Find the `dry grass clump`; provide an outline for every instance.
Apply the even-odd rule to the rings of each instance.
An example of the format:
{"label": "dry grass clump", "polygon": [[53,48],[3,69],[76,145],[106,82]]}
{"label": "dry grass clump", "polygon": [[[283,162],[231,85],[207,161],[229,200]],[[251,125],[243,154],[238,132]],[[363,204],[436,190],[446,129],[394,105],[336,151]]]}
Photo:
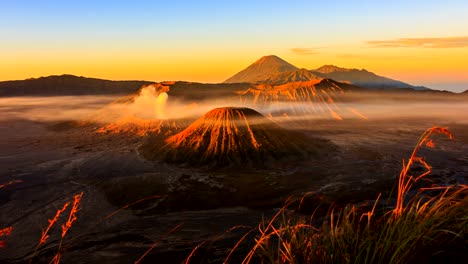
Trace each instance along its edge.
{"label": "dry grass clump", "polygon": [[79,210],[79,206],[81,199],[83,195],[83,191],[81,193],[74,195],[72,202],[66,202],[61,209],[58,209],[54,217],[48,220],[49,223],[46,229],[42,231],[41,239],[40,237],[38,244],[35,249],[31,261],[32,263],[35,254],[40,247],[45,244],[50,237],[50,232],[56,224],[62,214],[66,211],[70,204],[72,204],[68,217],[65,223],[61,226],[62,232],[61,230],[61,235],[57,253],[54,256],[50,263],[59,264],[62,254],[62,246],[63,240],[69,230],[73,225],[74,222],[78,219],[77,214]]}
{"label": "dry grass clump", "polygon": [[[433,127],[424,132],[415,147],[410,158],[403,162],[403,167],[398,179],[397,197],[392,206],[388,207],[389,202],[379,204],[380,194],[371,210],[365,211],[352,205],[338,210],[330,209],[326,217],[308,216],[300,215],[284,206],[270,221],[264,221],[258,225],[258,234],[253,245],[241,263],[412,263],[461,263],[467,256],[467,246],[466,239],[468,223],[468,185],[450,186],[437,186],[429,188],[421,188],[417,194],[409,198],[409,192],[415,183],[431,173],[431,166],[417,153],[421,147],[434,148],[434,142],[432,138],[434,134],[444,134],[452,138],[451,132],[445,128]],[[417,162],[427,169],[416,176],[410,173],[412,167]],[[427,190],[438,191],[431,196],[427,194]],[[235,251],[239,245],[235,245],[232,251]],[[226,261],[228,263],[231,252]]]}
{"label": "dry grass clump", "polygon": [[[432,167],[418,152],[422,147],[435,148],[433,137],[436,133],[446,135],[451,139],[453,135],[447,128],[433,127],[424,132],[416,144],[408,161],[403,160],[403,166],[398,179],[396,198],[384,202],[379,194],[372,207],[367,210],[353,205],[338,209],[331,208],[325,216],[318,216],[314,213],[310,216],[302,215],[289,208],[297,201],[289,201],[269,220],[262,221],[257,228],[250,229],[233,247],[224,259],[224,263],[230,262],[234,255],[238,255],[239,247],[258,232],[252,244],[248,249],[241,263],[418,263],[462,263],[468,256],[466,239],[468,223],[468,185],[446,186],[434,186],[427,188],[420,188],[416,194],[409,195],[415,184],[431,173]],[[68,215],[61,226],[60,239],[57,252],[49,263],[57,264],[61,261],[63,240],[76,221],[83,192],[73,196],[73,200],[65,202],[48,221],[47,227],[43,230],[38,243],[30,260],[33,261],[35,254],[40,247],[46,244],[52,231],[68,208]],[[165,237],[180,228],[182,224],[178,224],[163,237],[154,242],[134,263],[140,263],[160,242]],[[160,196],[151,196],[126,205],[103,218],[96,225],[133,205],[147,200],[160,198]],[[201,243],[190,252],[184,263],[189,263],[197,250],[205,244],[208,240]],[[14,228],[10,226],[0,229],[0,238],[9,236]],[[426,168],[423,172],[413,174],[412,169],[416,163]],[[12,181],[0,186],[1,188],[21,181]],[[0,239],[0,247],[4,247],[4,241]],[[235,226],[230,231],[244,226]]]}

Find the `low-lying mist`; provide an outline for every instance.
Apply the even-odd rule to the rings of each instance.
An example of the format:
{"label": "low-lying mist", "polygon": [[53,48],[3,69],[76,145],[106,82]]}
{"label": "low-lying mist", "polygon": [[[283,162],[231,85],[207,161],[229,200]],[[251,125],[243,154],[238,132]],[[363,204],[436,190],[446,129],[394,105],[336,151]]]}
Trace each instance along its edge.
{"label": "low-lying mist", "polygon": [[[394,119],[403,118],[431,118],[438,121],[443,120],[447,122],[468,123],[468,104],[466,99],[457,98],[450,100],[445,96],[425,95],[420,99],[414,95],[398,95],[397,101],[394,96],[388,96],[382,93],[367,93],[360,95],[355,93],[343,100],[336,98],[333,102],[299,103],[293,101],[250,103],[243,102],[236,96],[200,99],[183,98],[179,96],[173,96],[150,85],[140,90],[138,95],[123,100],[116,96],[72,96],[50,97],[18,97],[0,98],[0,121],[19,119],[43,122],[49,122],[90,119],[99,113],[101,122],[111,122],[120,117],[133,116],[144,119],[165,119],[198,118],[210,110],[219,107],[250,107],[268,117],[276,117],[292,119],[327,119],[342,120],[351,119],[374,120],[390,118]],[[106,116],[110,117],[106,121]]]}
{"label": "low-lying mist", "polygon": [[41,122],[45,122],[71,120],[79,120],[91,114],[117,98],[116,96],[86,95],[88,96],[63,96],[41,97],[14,97],[0,98],[0,121],[17,119],[21,119]]}

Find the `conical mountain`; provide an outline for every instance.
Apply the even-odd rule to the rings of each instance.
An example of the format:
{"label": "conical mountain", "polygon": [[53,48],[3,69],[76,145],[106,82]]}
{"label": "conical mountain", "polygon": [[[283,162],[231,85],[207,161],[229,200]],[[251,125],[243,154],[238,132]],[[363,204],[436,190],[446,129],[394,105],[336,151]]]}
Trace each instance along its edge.
{"label": "conical mountain", "polygon": [[375,74],[364,69],[354,69],[343,68],[332,65],[325,65],[314,70],[300,69],[278,57],[273,55],[263,57],[245,69],[223,82],[226,83],[250,83],[257,84],[261,83],[265,84],[278,85],[285,84],[291,82],[308,81],[312,81],[324,79],[332,79],[339,82],[343,82],[367,88],[387,89],[408,88],[419,90],[428,90],[426,87],[415,86],[396,80]]}
{"label": "conical mountain", "polygon": [[281,73],[294,71],[299,69],[293,65],[274,55],[269,55],[261,58],[243,70],[223,82],[226,83],[257,83],[266,80],[275,75]]}
{"label": "conical mountain", "polygon": [[154,158],[161,154],[166,162],[216,167],[236,166],[240,165],[249,167],[253,166],[257,167],[274,165],[277,161],[286,160],[295,160],[313,153],[328,154],[335,146],[326,140],[309,138],[301,133],[284,129],[280,127],[253,109],[247,108],[225,107],[214,109],[208,112],[183,131],[165,140],[165,144],[161,149],[157,149],[156,143],[150,142],[142,146],[141,150],[146,157]]}

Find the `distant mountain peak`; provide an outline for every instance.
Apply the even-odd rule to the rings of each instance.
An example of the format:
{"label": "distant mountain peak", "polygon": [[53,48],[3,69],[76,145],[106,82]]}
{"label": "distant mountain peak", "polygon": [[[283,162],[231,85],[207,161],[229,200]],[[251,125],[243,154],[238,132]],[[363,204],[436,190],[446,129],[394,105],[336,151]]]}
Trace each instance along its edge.
{"label": "distant mountain peak", "polygon": [[297,70],[298,68],[275,55],[267,55],[269,56],[264,56],[246,68],[225,81],[223,83],[256,83],[267,79],[276,74],[293,71]]}
{"label": "distant mountain peak", "polygon": [[364,69],[348,68],[344,68],[329,64],[324,65],[317,69],[313,70],[300,69],[294,66],[275,55],[268,55],[261,58],[248,67],[225,81],[223,83],[251,83],[255,84],[264,83],[273,85],[277,85],[292,82],[316,80],[329,78],[339,82],[343,82],[368,88],[386,89],[403,88],[409,88],[419,90],[427,89],[424,87],[418,87],[396,80],[380,76]]}
{"label": "distant mountain peak", "polygon": [[347,72],[352,71],[352,69],[348,69],[339,67],[334,65],[324,65],[314,71],[319,72],[325,74],[326,74],[334,72]]}
{"label": "distant mountain peak", "polygon": [[257,60],[254,64],[267,63],[282,63],[289,64],[289,63],[279,57],[275,55],[266,55]]}
{"label": "distant mountain peak", "polygon": [[380,76],[372,72],[362,69],[360,70],[355,68],[351,69],[343,68],[333,65],[325,65],[321,67],[311,71],[317,74],[324,78],[329,78],[340,82],[344,82],[360,86],[367,88],[390,89],[399,88],[409,88],[419,90],[423,90],[426,88],[413,86],[409,84],[396,80],[391,79],[386,77]]}

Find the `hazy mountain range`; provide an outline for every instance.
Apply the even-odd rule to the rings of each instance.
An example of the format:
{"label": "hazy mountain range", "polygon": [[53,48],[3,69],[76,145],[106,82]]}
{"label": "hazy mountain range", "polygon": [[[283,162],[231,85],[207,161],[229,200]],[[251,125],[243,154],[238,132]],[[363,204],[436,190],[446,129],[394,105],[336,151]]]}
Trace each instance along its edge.
{"label": "hazy mountain range", "polygon": [[[451,93],[446,91],[431,90],[425,87],[412,85],[396,80],[377,75],[364,69],[348,69],[330,65],[325,65],[319,68],[310,70],[297,67],[274,55],[270,55],[261,58],[243,70],[221,83],[198,83],[183,81],[171,82],[171,95],[178,95],[184,97],[189,93],[191,98],[199,97],[203,98],[212,93],[227,95],[231,95],[239,91],[244,91],[250,88],[257,89],[262,85],[266,87],[287,87],[283,85],[298,86],[293,83],[331,83],[323,80],[332,80],[338,86],[346,88],[346,84],[354,90],[361,87],[371,90],[390,91],[413,91],[417,90],[429,92],[436,92]],[[115,81],[63,74],[23,80],[6,81],[0,82],[0,96],[47,96],[80,95],[130,94],[138,91],[140,87],[155,82],[142,80],[128,81]]]}
{"label": "hazy mountain range", "polygon": [[274,55],[270,55],[261,58],[243,70],[228,79],[223,83],[265,83],[277,85],[297,81],[304,81],[322,79],[332,79],[336,81],[352,84],[366,88],[383,89],[388,88],[392,89],[397,88],[409,88],[417,90],[424,90],[428,88],[419,86],[415,86],[396,80],[377,75],[364,69],[350,69],[342,68],[332,65],[325,65],[317,69],[310,70],[302,68],[298,68],[278,57]]}
{"label": "hazy mountain range", "polygon": [[126,94],[138,91],[140,87],[146,84],[153,83],[149,81],[115,81],[92,78],[81,77],[65,74],[63,75],[55,75],[46,77],[34,78],[24,80],[6,81],[0,82],[0,96],[51,96],[74,95]]}

